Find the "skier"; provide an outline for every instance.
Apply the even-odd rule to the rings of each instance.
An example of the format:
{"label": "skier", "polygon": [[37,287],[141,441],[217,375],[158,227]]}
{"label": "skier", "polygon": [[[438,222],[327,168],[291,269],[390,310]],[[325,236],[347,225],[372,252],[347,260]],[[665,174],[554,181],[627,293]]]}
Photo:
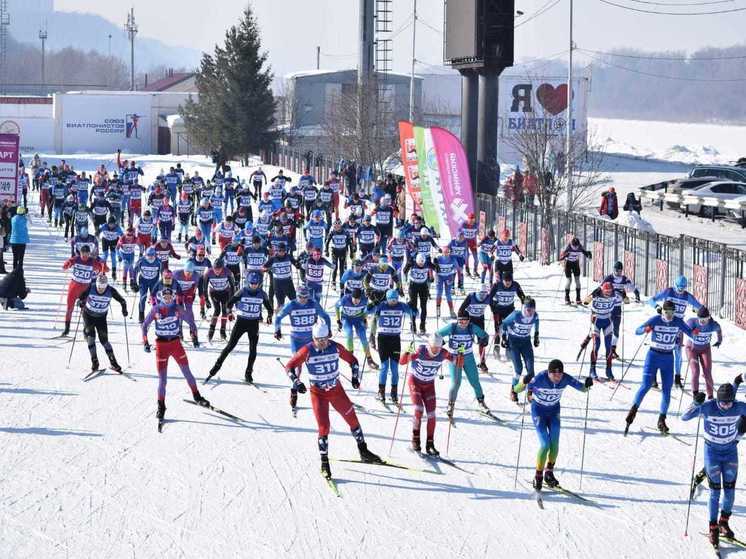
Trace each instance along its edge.
{"label": "skier", "polygon": [[398,367],[401,349],[401,335],[405,314],[416,318],[417,312],[408,305],[399,301],[399,292],[392,288],[386,292],[385,301],[378,303],[372,301],[369,305],[369,309],[373,310],[374,320],[371,330],[371,339],[374,340],[377,333],[377,343],[374,347],[378,351],[381,362],[379,373],[378,393],[375,398],[385,404],[385,388],[389,370],[391,374],[390,396],[393,403],[398,404]]}
{"label": "skier", "polygon": [[496,257],[495,262],[495,270],[498,280],[502,279],[503,273],[508,272],[513,273],[512,254],[515,252],[518,256],[520,261],[523,262],[525,257],[521,252],[519,248],[510,237],[510,231],[507,229],[502,229],[498,238],[495,244]]}
{"label": "skier", "polygon": [[484,283],[486,275],[489,274],[489,284],[493,283],[494,276],[493,271],[494,253],[497,240],[493,229],[489,229],[486,235],[479,241],[479,259],[482,269],[480,279],[481,283]]}
{"label": "skier", "polygon": [[673,381],[673,350],[677,343],[677,338],[681,331],[690,337],[696,336],[700,331],[696,328],[692,329],[680,318],[675,316],[675,306],[672,300],[667,300],[663,303],[661,315],[655,315],[649,319],[635,330],[636,335],[650,334],[650,346],[644,363],[642,375],[642,382],[635,396],[633,405],[629,411],[626,420],[625,436],[634,419],[643,399],[651,387],[658,371],[660,370],[662,382],[662,392],[659,417],[657,427],[662,434],[666,434],[670,431],[665,422],[670,400]]}
{"label": "skier", "polygon": [[387,256],[383,255],[378,257],[378,265],[373,268],[365,277],[363,284],[366,290],[366,295],[370,302],[371,306],[377,306],[384,298],[388,290],[395,287],[399,294],[403,293],[399,276],[396,272],[393,267],[389,265]]}
{"label": "skier", "polygon": [[[467,276],[477,278],[478,263],[477,252],[477,239],[479,227],[476,221],[474,212],[468,215],[467,221],[462,225],[461,232],[467,245],[467,251],[465,261],[465,267]],[[471,255],[472,260],[473,274],[469,273],[469,255]]]}
{"label": "skier", "polygon": [[363,286],[364,279],[367,274],[362,268],[362,263],[359,259],[355,259],[352,263],[352,267],[344,272],[341,278],[341,285],[344,294],[350,294],[355,289],[363,289],[364,285]]}
{"label": "skier", "polygon": [[124,235],[122,230],[114,216],[110,216],[106,224],[101,226],[99,232],[101,239],[103,258],[104,262],[110,259],[111,263],[112,280],[116,281],[117,277],[116,271],[118,258],[117,253],[118,240]]}
{"label": "skier", "polygon": [[176,253],[172,244],[171,241],[164,237],[161,237],[152,247],[156,251],[156,256],[162,265],[162,269],[165,270],[169,268],[169,258],[173,257],[180,261],[181,256]]}
{"label": "skier", "polygon": [[372,213],[376,220],[376,228],[378,235],[378,245],[377,249],[382,253],[384,253],[388,243],[388,240],[392,237],[394,221],[398,214],[397,210],[391,204],[391,199],[389,195],[384,195],[380,201],[380,205],[373,209]]}
{"label": "skier", "polygon": [[332,260],[333,264],[332,279],[332,284],[336,284],[338,271],[339,271],[340,287],[340,294],[343,288],[342,279],[347,267],[347,260],[348,250],[352,247],[353,240],[349,233],[342,228],[342,222],[336,218],[332,229],[327,237],[325,248],[326,256],[329,257],[329,246],[332,245]]}
{"label": "skier", "polygon": [[259,167],[253,171],[249,177],[249,182],[251,182],[254,189],[254,195],[257,200],[260,197],[263,184],[267,184],[267,178],[261,167]]}
{"label": "skier", "polygon": [[203,276],[202,280],[203,286],[203,292],[207,294],[208,298],[206,305],[209,310],[211,307],[211,301],[214,308],[208,332],[208,341],[212,341],[218,321],[218,317],[220,317],[220,334],[221,340],[226,340],[227,336],[226,330],[228,315],[228,301],[235,290],[235,280],[232,273],[226,268],[223,259],[219,258],[214,261],[213,268],[209,269]]}
{"label": "skier", "polygon": [[160,274],[162,270],[162,263],[157,259],[154,247],[149,247],[135,265],[132,270],[131,287],[132,291],[139,291],[139,303],[138,307],[139,313],[138,321],[143,324],[144,318],[145,304],[148,293],[152,297],[155,293],[155,289],[158,283]]}
{"label": "skier", "polygon": [[460,230],[457,235],[457,238],[450,241],[448,245],[452,254],[456,261],[457,287],[461,295],[465,295],[464,286],[464,268],[466,264],[468,249],[468,244],[464,237],[463,230]]}
{"label": "skier", "polygon": [[93,235],[89,234],[87,227],[80,227],[79,233],[71,241],[71,256],[80,255],[82,246],[85,245],[89,247],[90,254],[97,257],[99,253],[98,247],[99,247],[98,239]]}
{"label": "skier", "polygon": [[451,422],[453,419],[454,409],[462,378],[462,369],[466,374],[467,378],[473,389],[481,412],[490,412],[484,401],[484,394],[480,381],[472,347],[476,336],[480,349],[488,344],[489,337],[484,330],[471,322],[469,314],[464,311],[459,313],[456,321],[441,328],[437,333],[448,339],[449,350],[453,353],[461,353],[464,361],[460,367],[454,362],[450,363],[449,370],[451,379],[447,411],[447,416]]}
{"label": "skier", "polygon": [[[695,312],[703,305],[687,290],[688,283],[686,277],[682,275],[675,280],[673,287],[669,287],[658,293],[648,300],[648,304],[659,312],[659,303],[667,301],[671,301],[675,306],[674,317],[684,320],[687,309],[690,305]],[[683,338],[680,333],[673,348],[675,383],[677,387],[682,387],[681,374],[682,357],[681,353]]]}
{"label": "skier", "polygon": [[145,353],[150,353],[151,349],[148,339],[148,331],[151,323],[155,321],[155,351],[157,370],[159,378],[157,408],[157,419],[163,420],[166,409],[165,402],[168,360],[173,357],[178,365],[191,390],[194,402],[203,407],[209,407],[209,402],[201,396],[190,368],[186,354],[179,337],[182,320],[186,320],[193,338],[196,338],[197,329],[195,323],[186,314],[183,308],[174,302],[173,291],[169,290],[162,291],[163,303],[153,306],[142,324],[142,336]]}
{"label": "skier", "polygon": [[262,304],[267,310],[267,316],[266,323],[271,326],[273,310],[272,305],[267,295],[261,288],[262,279],[259,273],[253,272],[247,275],[245,286],[234,294],[227,302],[230,311],[229,319],[233,321],[233,309],[235,305],[237,318],[236,322],[232,329],[230,338],[209,372],[205,382],[218,373],[224,361],[244,334],[248,335],[250,345],[248,359],[244,377],[247,383],[253,383],[253,367],[256,359],[259,334],[259,326],[262,321]]}
{"label": "skier", "polygon": [[171,204],[168,197],[163,198],[163,204],[156,210],[155,215],[159,230],[161,239],[165,239],[170,242],[172,233],[174,229],[175,225],[176,212],[174,208]]}
{"label": "skier", "polygon": [[[680,417],[684,422],[699,416],[704,417],[704,433],[705,443],[704,456],[705,472],[710,489],[709,508],[709,540],[717,550],[719,546],[719,536],[734,538],[734,533],[730,527],[729,522],[735,498],[735,488],[738,470],[738,457],[737,444],[746,431],[746,423],[744,419],[746,412],[746,403],[736,401],[736,389],[731,383],[721,384],[717,391],[717,399],[705,402],[705,393],[696,392],[692,406]],[[724,494],[721,508],[720,503],[721,488]],[[718,519],[718,508],[721,514]]]}
{"label": "skier", "polygon": [[119,239],[117,243],[118,260],[123,263],[122,285],[127,292],[128,279],[132,272],[134,264],[135,250],[137,246],[137,239],[135,235],[135,230],[132,226],[128,226],[124,234]]}
{"label": "skier", "polygon": [[[525,297],[521,311],[516,310],[503,320],[501,324],[502,337],[501,345],[512,360],[514,371],[512,385],[517,384],[521,376],[524,365],[528,374],[534,375],[534,355],[533,348],[539,346],[539,319],[535,301],[529,297]],[[517,394],[511,387],[510,396],[514,402],[518,402]],[[530,336],[532,328],[534,329],[533,347],[530,341]]]}
{"label": "skier", "polygon": [[437,333],[430,335],[427,345],[420,345],[415,352],[405,351],[401,357],[400,364],[405,365],[411,363],[411,374],[407,380],[411,399],[414,409],[413,418],[412,449],[417,452],[421,451],[421,425],[423,410],[427,415],[425,452],[429,456],[440,456],[434,445],[434,437],[436,425],[436,405],[435,380],[444,360],[454,363],[460,369],[463,365],[463,356],[452,353],[443,348],[443,337]]}
{"label": "skier", "polygon": [[290,300],[296,299],[296,293],[292,277],[292,265],[300,269],[300,265],[295,258],[287,253],[287,247],[285,243],[279,243],[276,254],[267,260],[262,269],[263,272],[269,272],[271,280],[270,291],[269,296],[271,301],[273,295],[277,302],[277,308],[281,308],[285,303],[286,298]]}
{"label": "skier", "polygon": [[564,262],[564,273],[566,278],[565,289],[565,303],[571,305],[570,295],[571,277],[574,277],[575,283],[576,298],[575,300],[576,304],[581,304],[580,291],[580,276],[581,272],[579,259],[582,254],[589,259],[593,258],[591,252],[586,250],[580,242],[575,236],[560,254],[559,260]]}
{"label": "skier", "polygon": [[371,216],[366,214],[363,218],[363,223],[358,228],[356,234],[356,239],[357,245],[360,251],[360,257],[363,258],[372,253],[379,240],[378,231],[375,227],[371,225]]}
{"label": "skier", "polygon": [[69,258],[62,266],[62,270],[72,269],[72,275],[68,286],[64,329],[60,336],[63,337],[69,335],[70,324],[75,302],[80,296],[80,295],[88,290],[95,275],[102,272],[107,273],[109,270],[104,261],[92,256],[88,245],[83,245],[80,249],[80,254]]}
{"label": "skier", "polygon": [[137,242],[140,248],[139,256],[142,256],[144,249],[151,246],[154,243],[156,235],[156,225],[153,219],[152,219],[150,210],[146,209],[143,213],[142,217],[138,219],[136,227],[137,235]]}
{"label": "skier", "polygon": [[177,240],[180,244],[182,241],[182,234],[184,242],[189,238],[189,227],[191,219],[193,215],[193,203],[190,196],[187,192],[182,192],[176,208],[179,226]]}
{"label": "skier", "polygon": [[687,354],[691,371],[691,379],[692,393],[696,394],[699,390],[700,363],[705,383],[705,387],[708,399],[713,399],[712,363],[711,342],[714,333],[717,339],[712,346],[719,347],[722,342],[722,333],[719,323],[712,318],[707,307],[703,306],[697,310],[697,317],[688,319],[686,324],[692,329],[697,328],[699,332],[692,338],[687,340],[686,345]]}
{"label": "skier", "polygon": [[368,363],[372,369],[378,369],[378,365],[373,359],[371,354],[366,331],[367,327],[366,310],[369,301],[362,294],[362,290],[358,288],[352,290],[351,294],[345,295],[337,301],[335,305],[337,325],[338,331],[344,331],[347,350],[354,354],[354,332],[360,341]]}
{"label": "skier", "polygon": [[95,343],[97,333],[99,341],[104,348],[110,363],[111,369],[121,374],[123,368],[118,364],[111,345],[108,340],[108,334],[107,315],[112,297],[121,305],[122,316],[126,318],[128,316],[126,303],[117,290],[108,284],[106,273],[99,273],[95,281],[78,298],[84,324],[84,333],[91,359],[91,366],[92,372],[99,371],[99,361],[97,355]]}
{"label": "skier", "polygon": [[564,364],[558,359],[553,359],[549,364],[547,370],[542,372],[535,376],[530,372],[525,375],[520,383],[516,384],[513,388],[514,392],[519,393],[526,389],[533,395],[531,399],[531,415],[539,441],[539,448],[536,460],[536,470],[533,486],[536,491],[541,491],[543,482],[551,488],[559,487],[559,482],[554,474],[554,468],[558,454],[561,427],[560,418],[561,407],[560,402],[564,389],[568,386],[582,392],[588,391],[593,386],[593,379],[588,376],[582,384],[571,375],[564,372]]}
{"label": "skier", "polygon": [[314,247],[311,251],[310,258],[306,261],[304,266],[305,272],[305,283],[313,299],[318,302],[321,302],[324,283],[324,266],[333,269],[334,265],[321,255],[321,248]]}
{"label": "skier", "polygon": [[241,278],[241,269],[240,265],[243,257],[244,249],[242,243],[242,236],[240,232],[236,231],[233,236],[232,240],[227,244],[222,246],[222,252],[219,256],[218,259],[222,258],[225,263],[225,265],[232,274],[236,282],[240,282]]}
{"label": "skier", "polygon": [[445,296],[449,310],[451,319],[457,318],[454,309],[452,296],[454,279],[458,264],[456,258],[451,255],[449,245],[444,245],[441,250],[442,254],[434,259],[433,265],[436,275],[436,312],[437,320],[440,321],[440,310],[443,292]]}
{"label": "skier", "polygon": [[502,279],[494,284],[491,289],[489,297],[490,305],[493,317],[495,335],[493,345],[493,350],[495,358],[499,358],[500,354],[500,327],[503,320],[508,316],[515,311],[515,298],[517,297],[522,305],[526,297],[519,283],[513,280],[513,274],[507,271],[502,273]]}
{"label": "skier", "polygon": [[382,463],[381,459],[369,450],[352,403],[339,382],[339,357],[350,364],[352,372],[352,385],[355,389],[359,388],[359,371],[357,359],[338,343],[330,340],[330,331],[328,323],[319,321],[313,328],[312,340],[299,348],[285,366],[285,371],[292,383],[294,392],[306,393],[306,387],[296,372],[305,364],[308,371],[311,395],[311,401],[318,427],[318,446],[321,459],[321,474],[331,480],[331,473],[328,456],[328,439],[330,424],[328,411],[330,403],[348,424],[357,443],[361,461],[368,463]]}
{"label": "skier", "polygon": [[[190,259],[185,263],[184,268],[173,273],[173,283],[175,287],[175,293],[176,303],[184,308],[186,319],[194,321],[193,308],[193,303],[197,294],[204,300],[203,284],[201,280],[202,274],[196,271],[196,266],[194,260]],[[196,337],[192,340],[194,347],[200,347]]]}
{"label": "skier", "polygon": [[[274,337],[278,340],[282,340],[281,325],[282,319],[286,316],[290,316],[291,332],[290,342],[291,350],[294,354],[311,341],[313,326],[320,318],[330,328],[330,319],[327,313],[323,310],[318,302],[310,298],[310,291],[304,286],[300,286],[297,291],[297,298],[289,302],[275,315],[274,324]],[[295,415],[297,403],[297,391],[294,386],[291,390],[290,401],[291,409]],[[296,374],[300,373],[299,369]]]}
{"label": "skier", "polygon": [[[479,291],[470,293],[467,295],[459,309],[459,315],[467,314],[471,322],[486,332],[485,321],[485,312],[486,308],[490,303],[490,288],[483,284]],[[485,357],[486,349],[486,345],[480,345],[480,359],[479,368],[483,373],[488,371]],[[496,333],[498,331],[496,326]]]}
{"label": "skier", "polygon": [[409,248],[409,244],[406,239],[406,235],[404,231],[400,229],[395,237],[394,235],[388,242],[388,245],[385,252],[388,256],[392,266],[399,275],[404,265],[404,261]]}
{"label": "skier", "polygon": [[[418,311],[420,324],[419,333],[420,336],[425,335],[425,329],[427,314],[427,302],[430,296],[429,287],[429,282],[431,278],[431,266],[427,263],[425,255],[420,253],[413,260],[409,259],[404,269],[404,274],[408,279],[408,291],[409,299],[408,303],[410,307]],[[414,317],[412,320],[412,330],[415,331]]]}
{"label": "skier", "polygon": [[606,353],[606,364],[605,373],[607,380],[614,381],[612,370],[612,360],[619,357],[616,352],[616,338],[612,321],[612,317],[618,300],[622,300],[611,282],[605,282],[586,297],[583,304],[591,304],[591,328],[592,334],[585,339],[581,345],[583,351],[592,338],[593,346],[590,357],[590,377],[597,381],[596,365],[602,336]]}

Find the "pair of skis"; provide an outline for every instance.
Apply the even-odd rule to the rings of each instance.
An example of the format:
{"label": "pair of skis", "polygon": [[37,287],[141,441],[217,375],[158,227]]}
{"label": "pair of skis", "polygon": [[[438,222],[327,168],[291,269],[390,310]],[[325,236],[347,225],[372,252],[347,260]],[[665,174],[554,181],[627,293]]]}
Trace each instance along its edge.
{"label": "pair of skis", "polygon": [[[100,368],[102,369],[93,370],[81,379],[84,382],[88,382],[105,374],[108,368]],[[115,371],[117,374],[134,382],[137,380],[129,374],[122,371]]]}
{"label": "pair of skis", "polygon": [[[565,495],[587,504],[595,506],[599,506],[595,502],[581,495],[565,488],[560,485],[552,487],[547,485],[546,487],[549,491]],[[543,496],[542,490],[538,490],[534,489],[535,498],[537,502],[538,507],[543,510],[544,509]]]}
{"label": "pair of skis", "polygon": [[[192,400],[183,399],[184,402],[197,406],[204,409],[206,411],[211,411],[218,414],[223,416],[233,421],[244,424],[245,420],[239,417],[214,406],[211,404],[207,406],[203,406]],[[167,419],[164,418],[158,418],[157,429],[160,434]]]}

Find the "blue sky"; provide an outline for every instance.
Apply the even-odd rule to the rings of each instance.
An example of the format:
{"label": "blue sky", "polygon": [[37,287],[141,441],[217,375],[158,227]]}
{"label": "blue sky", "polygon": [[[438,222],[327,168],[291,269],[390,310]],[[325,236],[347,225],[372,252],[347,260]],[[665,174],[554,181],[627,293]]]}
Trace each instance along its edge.
{"label": "blue sky", "polygon": [[[251,0],[262,30],[263,44],[270,54],[270,61],[277,75],[315,68],[316,44],[322,48],[322,69],[354,67],[356,63],[358,0]],[[745,43],[746,11],[720,15],[678,16],[643,14],[609,5],[600,0],[575,0],[575,41],[578,47],[601,51],[624,46],[650,50],[676,50],[689,52],[707,46],[728,46]],[[216,42],[221,42],[225,29],[239,18],[247,0],[130,0],[126,4],[99,0],[55,0],[56,10],[97,13],[116,23],[124,23],[129,5],[134,6],[141,34],[175,45],[181,45],[210,51]],[[526,13],[517,19],[517,25],[545,6],[553,6],[544,13],[519,26],[516,31],[516,57],[521,58],[545,57],[567,49],[568,35],[568,0],[516,0],[516,8]],[[423,21],[417,28],[417,58],[427,64],[440,65],[442,61],[443,0],[417,0],[419,14]],[[393,29],[399,32],[394,40],[394,71],[408,72],[411,58],[411,16],[413,0],[393,0],[394,18]],[[655,4],[642,3],[636,0],[610,0],[631,7],[667,11],[703,11],[746,7],[746,0],[723,0],[711,6],[668,8],[656,4],[683,4],[680,0],[660,0]],[[432,69],[425,65],[418,65],[418,72]]]}

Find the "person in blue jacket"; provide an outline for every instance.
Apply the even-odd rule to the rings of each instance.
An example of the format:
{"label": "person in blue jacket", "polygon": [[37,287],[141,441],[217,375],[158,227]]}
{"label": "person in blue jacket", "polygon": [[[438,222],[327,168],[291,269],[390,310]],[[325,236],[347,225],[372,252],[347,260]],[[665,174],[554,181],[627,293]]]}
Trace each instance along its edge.
{"label": "person in blue jacket", "polygon": [[[538,347],[540,342],[539,337],[539,317],[536,311],[536,303],[531,297],[525,297],[522,310],[515,310],[503,320],[501,324],[502,337],[501,345],[512,360],[514,372],[510,393],[511,400],[518,403],[518,396],[512,387],[519,382],[524,365],[528,374],[534,375],[534,356],[533,347]],[[532,347],[530,335],[533,328],[534,334]]]}
{"label": "person in blue jacket", "polygon": [[[696,312],[702,305],[692,294],[687,291],[687,287],[688,283],[686,277],[682,275],[675,280],[673,287],[669,287],[663,290],[649,299],[648,304],[653,307],[660,313],[661,309],[660,305],[666,301],[671,301],[674,305],[675,309],[674,316],[684,320],[686,311],[689,305]],[[683,388],[681,380],[682,350],[683,337],[680,335],[677,339],[676,343],[673,349],[675,381],[676,386]],[[657,381],[652,385],[657,388]]]}
{"label": "person in blue jacket", "polygon": [[535,376],[531,373],[525,374],[522,380],[512,388],[517,394],[526,389],[532,394],[531,405],[531,415],[539,441],[539,448],[536,459],[536,470],[533,485],[534,489],[538,491],[542,490],[542,481],[549,487],[559,487],[559,482],[554,474],[554,469],[558,455],[561,426],[560,419],[560,402],[564,389],[568,386],[582,392],[589,390],[593,384],[593,380],[589,375],[583,383],[575,379],[573,375],[565,373],[563,362],[558,359],[553,359],[548,365],[548,369]]}
{"label": "person in blue jacket", "polygon": [[[705,394],[698,391],[691,406],[681,417],[684,422],[700,416],[704,419],[704,472],[707,478],[710,490],[709,505],[709,539],[713,546],[719,547],[719,536],[733,538],[734,534],[729,526],[729,522],[735,498],[735,488],[738,470],[738,458],[737,443],[746,431],[746,422],[743,417],[746,413],[746,403],[735,401],[736,389],[732,384],[727,383],[720,386],[717,391],[717,399],[705,402]],[[721,505],[721,489],[724,493]],[[718,519],[718,508],[721,514]]]}
{"label": "person in blue jacket", "polygon": [[697,329],[692,329],[680,318],[675,316],[675,305],[670,299],[663,303],[661,315],[654,315],[635,330],[636,335],[650,335],[650,346],[643,365],[642,382],[635,396],[633,405],[626,418],[625,436],[628,431],[645,396],[652,386],[658,370],[661,374],[662,384],[662,393],[659,417],[657,427],[664,434],[668,433],[669,429],[666,424],[666,415],[670,403],[671,391],[673,384],[673,368],[674,364],[673,353],[679,336],[682,332],[690,337],[698,333]]}
{"label": "person in blue jacket", "polygon": [[13,256],[13,270],[19,269],[22,270],[26,247],[29,242],[28,223],[29,221],[26,208],[22,206],[17,208],[16,213],[11,220],[11,232],[9,240]]}

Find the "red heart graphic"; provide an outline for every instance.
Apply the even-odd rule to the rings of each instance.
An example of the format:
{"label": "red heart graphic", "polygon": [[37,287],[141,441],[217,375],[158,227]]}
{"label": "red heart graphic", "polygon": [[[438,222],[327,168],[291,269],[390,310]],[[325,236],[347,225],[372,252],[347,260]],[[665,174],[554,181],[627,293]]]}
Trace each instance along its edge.
{"label": "red heart graphic", "polygon": [[567,108],[567,84],[562,84],[556,87],[548,83],[544,83],[539,86],[536,91],[536,95],[538,100],[545,110],[554,115],[561,113]]}

